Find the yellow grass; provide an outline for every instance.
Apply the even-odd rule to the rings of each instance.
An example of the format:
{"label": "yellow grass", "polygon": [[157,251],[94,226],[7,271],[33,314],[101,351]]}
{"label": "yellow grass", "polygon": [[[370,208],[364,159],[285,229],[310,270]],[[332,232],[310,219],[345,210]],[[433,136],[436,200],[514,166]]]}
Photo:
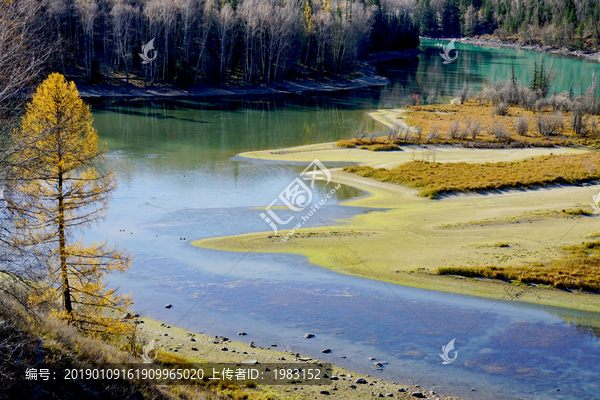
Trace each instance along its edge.
{"label": "yellow grass", "polygon": [[563,248],[570,253],[567,257],[553,262],[548,265],[538,263],[526,266],[512,266],[500,267],[496,266],[474,267],[445,267],[436,269],[439,275],[458,275],[470,277],[483,277],[495,279],[503,279],[514,280],[525,283],[532,283],[549,285],[558,288],[579,289],[600,292],[600,241],[595,241],[570,246]]}
{"label": "yellow grass", "polygon": [[[408,143],[435,144],[458,144],[468,147],[541,147],[583,145],[597,147],[600,143],[598,136],[582,137],[575,135],[571,126],[571,116],[569,112],[563,112],[563,129],[556,135],[545,137],[541,136],[536,127],[537,114],[531,111],[525,111],[519,106],[509,106],[507,116],[494,116],[494,107],[491,103],[480,104],[473,99],[463,104],[430,105],[417,108],[410,106],[397,110],[388,110],[369,114],[375,119],[391,128],[399,124],[406,124],[413,127],[421,127],[423,132],[421,136],[414,134],[409,135],[407,140],[388,135],[375,138],[341,140],[335,144],[340,147],[358,147],[367,143],[387,143],[404,144]],[[445,135],[453,123],[458,120],[461,133],[465,127],[467,120],[481,125],[481,131],[475,139],[469,135],[459,138],[449,138]],[[490,129],[496,122],[504,125],[510,133],[511,139],[507,141],[500,141],[490,133]],[[516,120],[523,116],[527,118],[529,127],[527,132],[523,135],[519,135],[516,130]],[[436,139],[429,136],[436,128],[439,134]],[[549,114],[551,109],[544,109],[541,114]]]}
{"label": "yellow grass", "polygon": [[552,184],[571,184],[600,178],[600,154],[595,153],[572,155],[552,155],[512,162],[485,163],[481,164],[460,162],[456,163],[435,163],[423,161],[414,161],[403,164],[391,169],[375,169],[369,166],[355,166],[343,168],[346,171],[381,181],[402,184],[419,189],[419,195],[436,199],[442,193],[493,190],[511,188],[524,188]]}

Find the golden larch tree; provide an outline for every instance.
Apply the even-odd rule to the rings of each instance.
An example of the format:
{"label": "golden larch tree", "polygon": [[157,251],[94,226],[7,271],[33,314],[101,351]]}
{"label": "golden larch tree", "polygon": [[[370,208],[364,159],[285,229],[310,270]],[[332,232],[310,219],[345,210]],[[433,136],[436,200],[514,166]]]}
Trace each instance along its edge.
{"label": "golden larch tree", "polygon": [[[102,279],[108,272],[128,270],[131,256],[116,247],[110,247],[104,242],[86,246],[74,238],[75,233],[89,227],[105,217],[109,201],[117,186],[116,176],[112,170],[103,171],[99,163],[103,158],[104,149],[99,147],[97,134],[92,125],[93,118],[89,106],[82,102],[74,82],[67,82],[61,74],[53,73],[40,85],[26,109],[19,131],[15,132],[14,139],[22,150],[15,155],[18,167],[14,173],[15,178],[8,186],[6,199],[16,234],[17,245],[31,249],[46,261],[47,267],[31,297],[36,303],[49,302],[55,314],[87,332],[109,334],[127,333],[131,327],[127,324],[120,322],[118,318],[132,302],[128,296],[117,295],[115,289],[108,289]],[[59,309],[57,301],[61,296],[63,308]]]}

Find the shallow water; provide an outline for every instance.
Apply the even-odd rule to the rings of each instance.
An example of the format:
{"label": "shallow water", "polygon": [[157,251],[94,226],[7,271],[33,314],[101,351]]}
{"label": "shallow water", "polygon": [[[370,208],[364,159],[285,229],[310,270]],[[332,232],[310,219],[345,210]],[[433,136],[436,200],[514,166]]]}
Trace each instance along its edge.
{"label": "shallow water", "polygon": [[[350,369],[399,382],[409,381],[466,398],[597,398],[600,367],[600,314],[561,308],[428,291],[341,275],[311,264],[298,255],[224,252],[192,247],[191,240],[270,230],[259,214],[306,166],[241,159],[233,156],[240,152],[338,140],[352,136],[352,130],[363,124],[370,130],[381,129],[364,114],[372,109],[402,106],[410,94],[437,90],[437,100],[453,96],[466,79],[475,87],[494,77],[509,77],[512,60],[519,66],[519,77],[527,81],[528,65],[543,57],[537,53],[457,45],[460,54],[455,64],[442,65],[435,42],[425,42],[425,52],[416,60],[381,64],[382,71],[393,79],[392,86],[325,95],[320,94],[285,97],[250,97],[243,99],[105,100],[92,102],[96,127],[109,149],[107,164],[118,173],[120,183],[106,220],[85,235],[88,240],[108,239],[135,253],[134,265],[126,274],[113,276],[110,282],[133,294],[136,310],[148,316],[194,330],[235,339],[238,331],[249,333],[243,339],[265,347],[276,344]],[[329,225],[371,209],[339,206],[339,202],[365,193],[344,185],[306,226]],[[556,56],[554,65],[570,71],[572,79],[588,80],[597,64]],[[456,338],[457,361],[442,366],[441,347]],[[316,183],[315,201],[322,199],[331,186]],[[369,357],[388,362],[382,370],[375,370]],[[561,90],[570,86],[557,76],[556,87]],[[306,331],[317,335],[309,340],[302,338]],[[319,352],[325,347],[333,350],[328,356]],[[175,305],[169,310],[162,308],[167,302]]]}

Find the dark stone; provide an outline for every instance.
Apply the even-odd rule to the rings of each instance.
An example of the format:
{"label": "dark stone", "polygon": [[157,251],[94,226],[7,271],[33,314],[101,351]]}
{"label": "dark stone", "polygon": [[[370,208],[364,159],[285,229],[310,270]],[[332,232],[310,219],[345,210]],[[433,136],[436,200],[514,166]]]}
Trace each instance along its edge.
{"label": "dark stone", "polygon": [[367,381],[363,378],[359,378],[357,379],[356,379],[354,383],[361,384],[367,384]]}
{"label": "dark stone", "polygon": [[316,335],[309,333],[307,333],[303,336],[306,338],[312,338]]}
{"label": "dark stone", "polygon": [[322,390],[321,392],[320,390],[320,394],[326,395],[330,395],[330,392],[326,390]]}
{"label": "dark stone", "polygon": [[238,332],[239,337],[240,336],[244,336],[248,334],[244,332],[243,332]]}
{"label": "dark stone", "polygon": [[410,394],[414,397],[419,398],[425,398],[425,397],[422,392],[413,392]]}
{"label": "dark stone", "polygon": [[222,347],[221,350],[224,351],[228,351],[228,348],[226,347]]}
{"label": "dark stone", "polygon": [[321,352],[326,354],[331,353],[331,349],[323,349]]}
{"label": "dark stone", "polygon": [[172,305],[171,304],[167,304],[164,306],[167,310],[168,309],[172,308]]}

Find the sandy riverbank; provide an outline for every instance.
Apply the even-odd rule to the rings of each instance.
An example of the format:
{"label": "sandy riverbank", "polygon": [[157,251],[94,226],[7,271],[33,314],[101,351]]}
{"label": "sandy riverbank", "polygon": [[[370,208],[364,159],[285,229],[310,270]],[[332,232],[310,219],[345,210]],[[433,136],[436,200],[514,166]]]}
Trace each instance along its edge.
{"label": "sandy riverbank", "polygon": [[[251,345],[252,339],[252,333],[234,338],[226,338],[231,340],[217,340],[213,337],[197,332],[188,331],[174,326],[170,326],[149,318],[139,318],[143,322],[138,325],[142,339],[146,342],[156,339],[156,345],[158,349],[185,357],[192,362],[239,363],[245,360],[254,360],[258,361],[257,367],[264,363],[295,362],[308,364],[319,361],[302,355],[297,356],[292,349],[285,349],[285,344],[280,343],[268,348],[262,348]],[[278,398],[300,399],[327,398],[333,396],[337,399],[366,399],[381,394],[385,396],[392,394],[393,398],[402,399],[414,399],[412,392],[420,392],[432,399],[460,399],[457,397],[440,394],[433,395],[430,389],[421,388],[414,385],[408,384],[386,382],[368,375],[361,375],[333,366],[336,378],[331,385],[284,385],[268,386],[260,385],[255,389],[248,389],[247,392]],[[367,382],[362,384],[355,381],[362,378]],[[386,360],[368,360],[372,363]],[[330,395],[320,393],[326,390]],[[299,358],[306,360],[302,362]]]}
{"label": "sandy riverbank", "polygon": [[[589,207],[590,200],[600,189],[600,185],[551,187],[534,190],[509,190],[496,193],[451,195],[435,201],[418,196],[416,190],[400,185],[384,183],[334,169],[331,180],[363,190],[370,195],[345,202],[345,206],[367,207],[376,210],[358,215],[335,226],[301,229],[287,242],[280,240],[289,230],[284,228],[276,238],[272,231],[229,237],[207,239],[194,242],[197,246],[228,251],[281,252],[305,255],[310,262],[341,273],[428,289],[510,300],[513,285],[499,281],[435,275],[435,268],[446,266],[519,265],[556,259],[563,255],[562,246],[579,243],[600,229],[599,219],[595,217],[572,217],[559,211],[576,207]],[[310,162],[316,158],[324,162],[342,162],[388,167],[423,157],[425,151],[435,150],[438,162],[490,162],[518,160],[550,153],[559,154],[580,153],[586,150],[569,148],[473,149],[439,146],[426,150],[417,146],[403,147],[403,151],[378,152],[356,149],[338,149],[331,143],[241,154],[240,157],[289,162]],[[519,300],[600,312],[600,295],[527,286],[520,288]],[[497,245],[508,242],[508,247]]]}

